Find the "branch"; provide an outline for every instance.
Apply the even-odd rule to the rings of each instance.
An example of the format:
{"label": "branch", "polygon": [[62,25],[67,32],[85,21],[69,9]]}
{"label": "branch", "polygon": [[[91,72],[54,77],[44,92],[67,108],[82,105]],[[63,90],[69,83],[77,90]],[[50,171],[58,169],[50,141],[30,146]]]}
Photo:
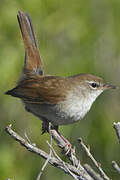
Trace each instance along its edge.
{"label": "branch", "polygon": [[[45,163],[43,165],[41,170],[38,175],[36,180],[40,180],[40,178],[47,165],[49,162],[49,160],[52,156],[52,151],[50,147],[50,150],[48,159],[46,159]],[[52,147],[52,136],[50,136],[50,144]]]}
{"label": "branch", "polygon": [[[49,130],[50,135],[52,135],[52,136],[58,145],[62,150],[63,153],[64,151],[66,156],[67,154],[67,156],[72,163],[75,167],[81,166],[82,169],[82,165],[81,165],[79,160],[77,158],[75,154],[75,149],[72,149],[72,147],[70,152],[68,148],[70,147],[66,146],[66,145],[65,141],[64,141],[56,130],[52,129]],[[65,153],[68,152],[69,151],[69,153]]]}
{"label": "branch", "polygon": [[85,164],[84,167],[90,176],[93,177],[94,180],[102,180],[102,179],[99,174],[98,174],[87,164]]}
{"label": "branch", "polygon": [[11,125],[10,125],[5,128],[5,129],[8,134],[14,139],[17,141],[29,151],[38,155],[45,159],[49,159],[49,162],[51,165],[60,169],[66,173],[73,177],[73,173],[75,177],[80,180],[92,180],[92,179],[86,171],[83,166],[80,165],[77,169],[76,167],[65,162],[60,159],[57,158],[53,156],[54,157],[50,157],[48,153],[44,152],[44,151],[37,147],[33,144],[32,144],[23,138],[14,131],[13,131],[11,127],[13,126]]}
{"label": "branch", "polygon": [[102,178],[106,180],[110,180],[110,178],[105,174],[100,165],[95,159],[90,152],[90,148],[87,147],[83,142],[81,138],[78,139],[78,140],[80,144],[86,153],[87,155],[92,161],[99,171]]}
{"label": "branch", "polygon": [[120,122],[115,123],[114,121],[114,128],[116,132],[119,142],[120,144]]}
{"label": "branch", "polygon": [[[113,126],[116,132],[117,138],[118,136],[119,144],[120,142],[120,122],[115,123],[114,121],[114,126]],[[114,161],[112,161],[112,165],[115,170],[120,174],[120,168],[116,162]]]}
{"label": "branch", "polygon": [[116,171],[120,174],[120,168],[116,162],[114,161],[112,161],[112,165]]}

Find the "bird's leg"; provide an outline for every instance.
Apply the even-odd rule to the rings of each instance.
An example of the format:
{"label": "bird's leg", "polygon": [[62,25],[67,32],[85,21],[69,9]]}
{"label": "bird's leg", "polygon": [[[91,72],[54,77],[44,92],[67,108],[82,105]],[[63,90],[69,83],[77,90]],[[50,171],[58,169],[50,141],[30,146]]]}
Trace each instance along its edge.
{"label": "bird's leg", "polygon": [[72,146],[70,142],[62,135],[61,134],[58,130],[58,126],[55,126],[55,125],[50,128],[56,130],[56,131],[60,137],[64,142],[65,144],[63,148],[66,154],[70,153],[72,148],[71,149]]}
{"label": "bird's leg", "polygon": [[68,155],[71,151],[72,150],[72,146],[70,142],[67,140],[69,139],[67,139],[62,135],[61,135],[59,131],[57,131],[59,135],[63,140],[65,143],[64,150],[66,155]]}
{"label": "bird's leg", "polygon": [[42,134],[46,133],[47,131],[49,133],[50,130],[53,129],[57,131],[58,133],[58,126],[52,125],[47,119],[43,118],[41,118],[42,120]]}
{"label": "bird's leg", "polygon": [[45,118],[42,122],[42,134],[47,133],[45,132],[49,132],[49,123]]}
{"label": "bird's leg", "polygon": [[[60,137],[56,139],[55,136],[55,135],[53,132],[52,135],[55,140],[57,140],[57,141],[61,147],[62,147],[64,151],[67,155],[71,152],[72,148],[71,149],[72,146],[70,142],[62,135],[61,134],[58,130],[58,126],[56,125],[54,125],[50,124],[50,123],[47,119],[43,118],[41,118],[42,120],[42,134],[46,133],[47,131],[49,134],[50,131],[55,130],[57,134],[57,137]],[[63,142],[61,146],[61,142],[57,139],[62,139]]]}

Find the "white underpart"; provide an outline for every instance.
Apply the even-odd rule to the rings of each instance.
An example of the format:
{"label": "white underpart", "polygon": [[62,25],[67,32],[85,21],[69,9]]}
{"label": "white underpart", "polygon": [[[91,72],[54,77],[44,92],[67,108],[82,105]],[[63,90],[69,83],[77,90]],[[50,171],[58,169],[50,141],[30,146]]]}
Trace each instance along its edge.
{"label": "white underpart", "polygon": [[84,94],[83,94],[80,96],[78,95],[82,93],[71,93],[71,91],[67,97],[65,102],[61,104],[62,108],[62,112],[66,114],[66,118],[67,120],[65,124],[73,123],[74,122],[82,119],[90,109],[92,105],[95,100],[103,91],[104,90],[94,90],[96,91],[92,91],[87,94],[87,96]]}

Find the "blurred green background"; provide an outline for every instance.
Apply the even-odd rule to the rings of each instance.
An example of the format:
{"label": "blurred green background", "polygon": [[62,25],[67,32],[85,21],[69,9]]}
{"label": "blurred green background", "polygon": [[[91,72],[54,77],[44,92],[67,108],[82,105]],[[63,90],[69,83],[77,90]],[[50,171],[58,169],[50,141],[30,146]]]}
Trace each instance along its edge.
{"label": "blurred green background", "polygon": [[[3,129],[9,124],[12,124],[16,131],[23,136],[25,131],[26,131],[30,139],[45,151],[49,152],[46,142],[50,138],[48,134],[44,135],[41,135],[41,121],[37,118],[25,111],[24,107],[19,99],[4,95],[4,92],[14,87],[21,72],[24,60],[24,49],[16,17],[18,10],[21,10],[29,13],[32,19],[37,38],[41,56],[44,61],[44,66],[46,74],[66,76],[73,75],[81,72],[92,73],[104,77],[105,81],[118,85],[120,85],[120,0],[103,0],[99,1],[95,0],[71,0],[67,1],[47,0],[5,0],[0,2],[0,180],[4,180],[9,177],[13,180],[32,180],[36,178],[44,162],[44,160],[36,155],[32,154],[22,147],[10,137]],[[120,165],[120,146],[113,127],[113,121],[120,121],[120,94],[119,90],[112,90],[104,93],[98,98],[92,107],[91,111],[87,115],[82,121],[68,126],[60,127],[60,131],[76,146],[76,152],[82,163],[90,162],[81,149],[76,140],[78,137],[82,137],[85,143],[91,145],[91,150],[98,162],[100,162],[105,171],[112,179],[117,180],[120,178],[111,166],[111,161],[116,160]],[[48,165],[40,180],[52,179],[55,180],[63,180],[72,179],[71,177],[56,169]],[[55,146],[56,152],[60,151]]]}

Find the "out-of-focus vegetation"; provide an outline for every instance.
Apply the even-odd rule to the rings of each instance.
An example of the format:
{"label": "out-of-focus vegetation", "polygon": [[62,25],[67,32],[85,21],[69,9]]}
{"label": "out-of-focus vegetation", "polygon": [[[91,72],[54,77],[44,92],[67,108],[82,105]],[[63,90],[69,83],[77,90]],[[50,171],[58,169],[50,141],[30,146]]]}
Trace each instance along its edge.
{"label": "out-of-focus vegetation", "polygon": [[[36,155],[32,154],[27,151],[14,141],[5,133],[4,129],[10,122],[19,134],[23,135],[25,130],[26,131],[30,139],[43,149],[49,151],[45,141],[49,139],[49,135],[41,135],[41,121],[37,118],[25,111],[23,106],[19,99],[16,99],[9,96],[5,96],[4,92],[14,87],[21,72],[24,60],[24,49],[16,17],[18,10],[21,10],[30,14],[33,22],[42,58],[44,61],[44,66],[46,74],[52,74],[66,76],[76,74],[81,72],[92,73],[104,77],[106,82],[111,82],[119,86],[120,82],[120,1],[116,0],[102,0],[98,1],[94,0],[88,0],[84,1],[80,0],[71,0],[67,1],[61,0],[60,1],[54,0],[11,0],[13,1],[5,0],[0,2],[0,180],[6,179],[8,177],[14,180],[31,180],[35,179],[44,161]],[[86,143],[91,145],[91,150],[96,158],[102,165],[106,173],[115,180],[119,180],[119,177],[111,166],[111,161],[115,160],[120,164],[120,147],[113,128],[113,121],[120,121],[120,90],[112,91],[113,90],[103,93],[93,105],[91,110],[86,117],[82,121],[72,125],[61,127],[60,130],[77,148],[77,153],[83,163],[89,161],[85,158],[85,154],[81,152],[80,148],[75,140],[79,137],[82,137]],[[58,170],[49,166],[48,166],[41,179],[66,180],[71,178]]]}

